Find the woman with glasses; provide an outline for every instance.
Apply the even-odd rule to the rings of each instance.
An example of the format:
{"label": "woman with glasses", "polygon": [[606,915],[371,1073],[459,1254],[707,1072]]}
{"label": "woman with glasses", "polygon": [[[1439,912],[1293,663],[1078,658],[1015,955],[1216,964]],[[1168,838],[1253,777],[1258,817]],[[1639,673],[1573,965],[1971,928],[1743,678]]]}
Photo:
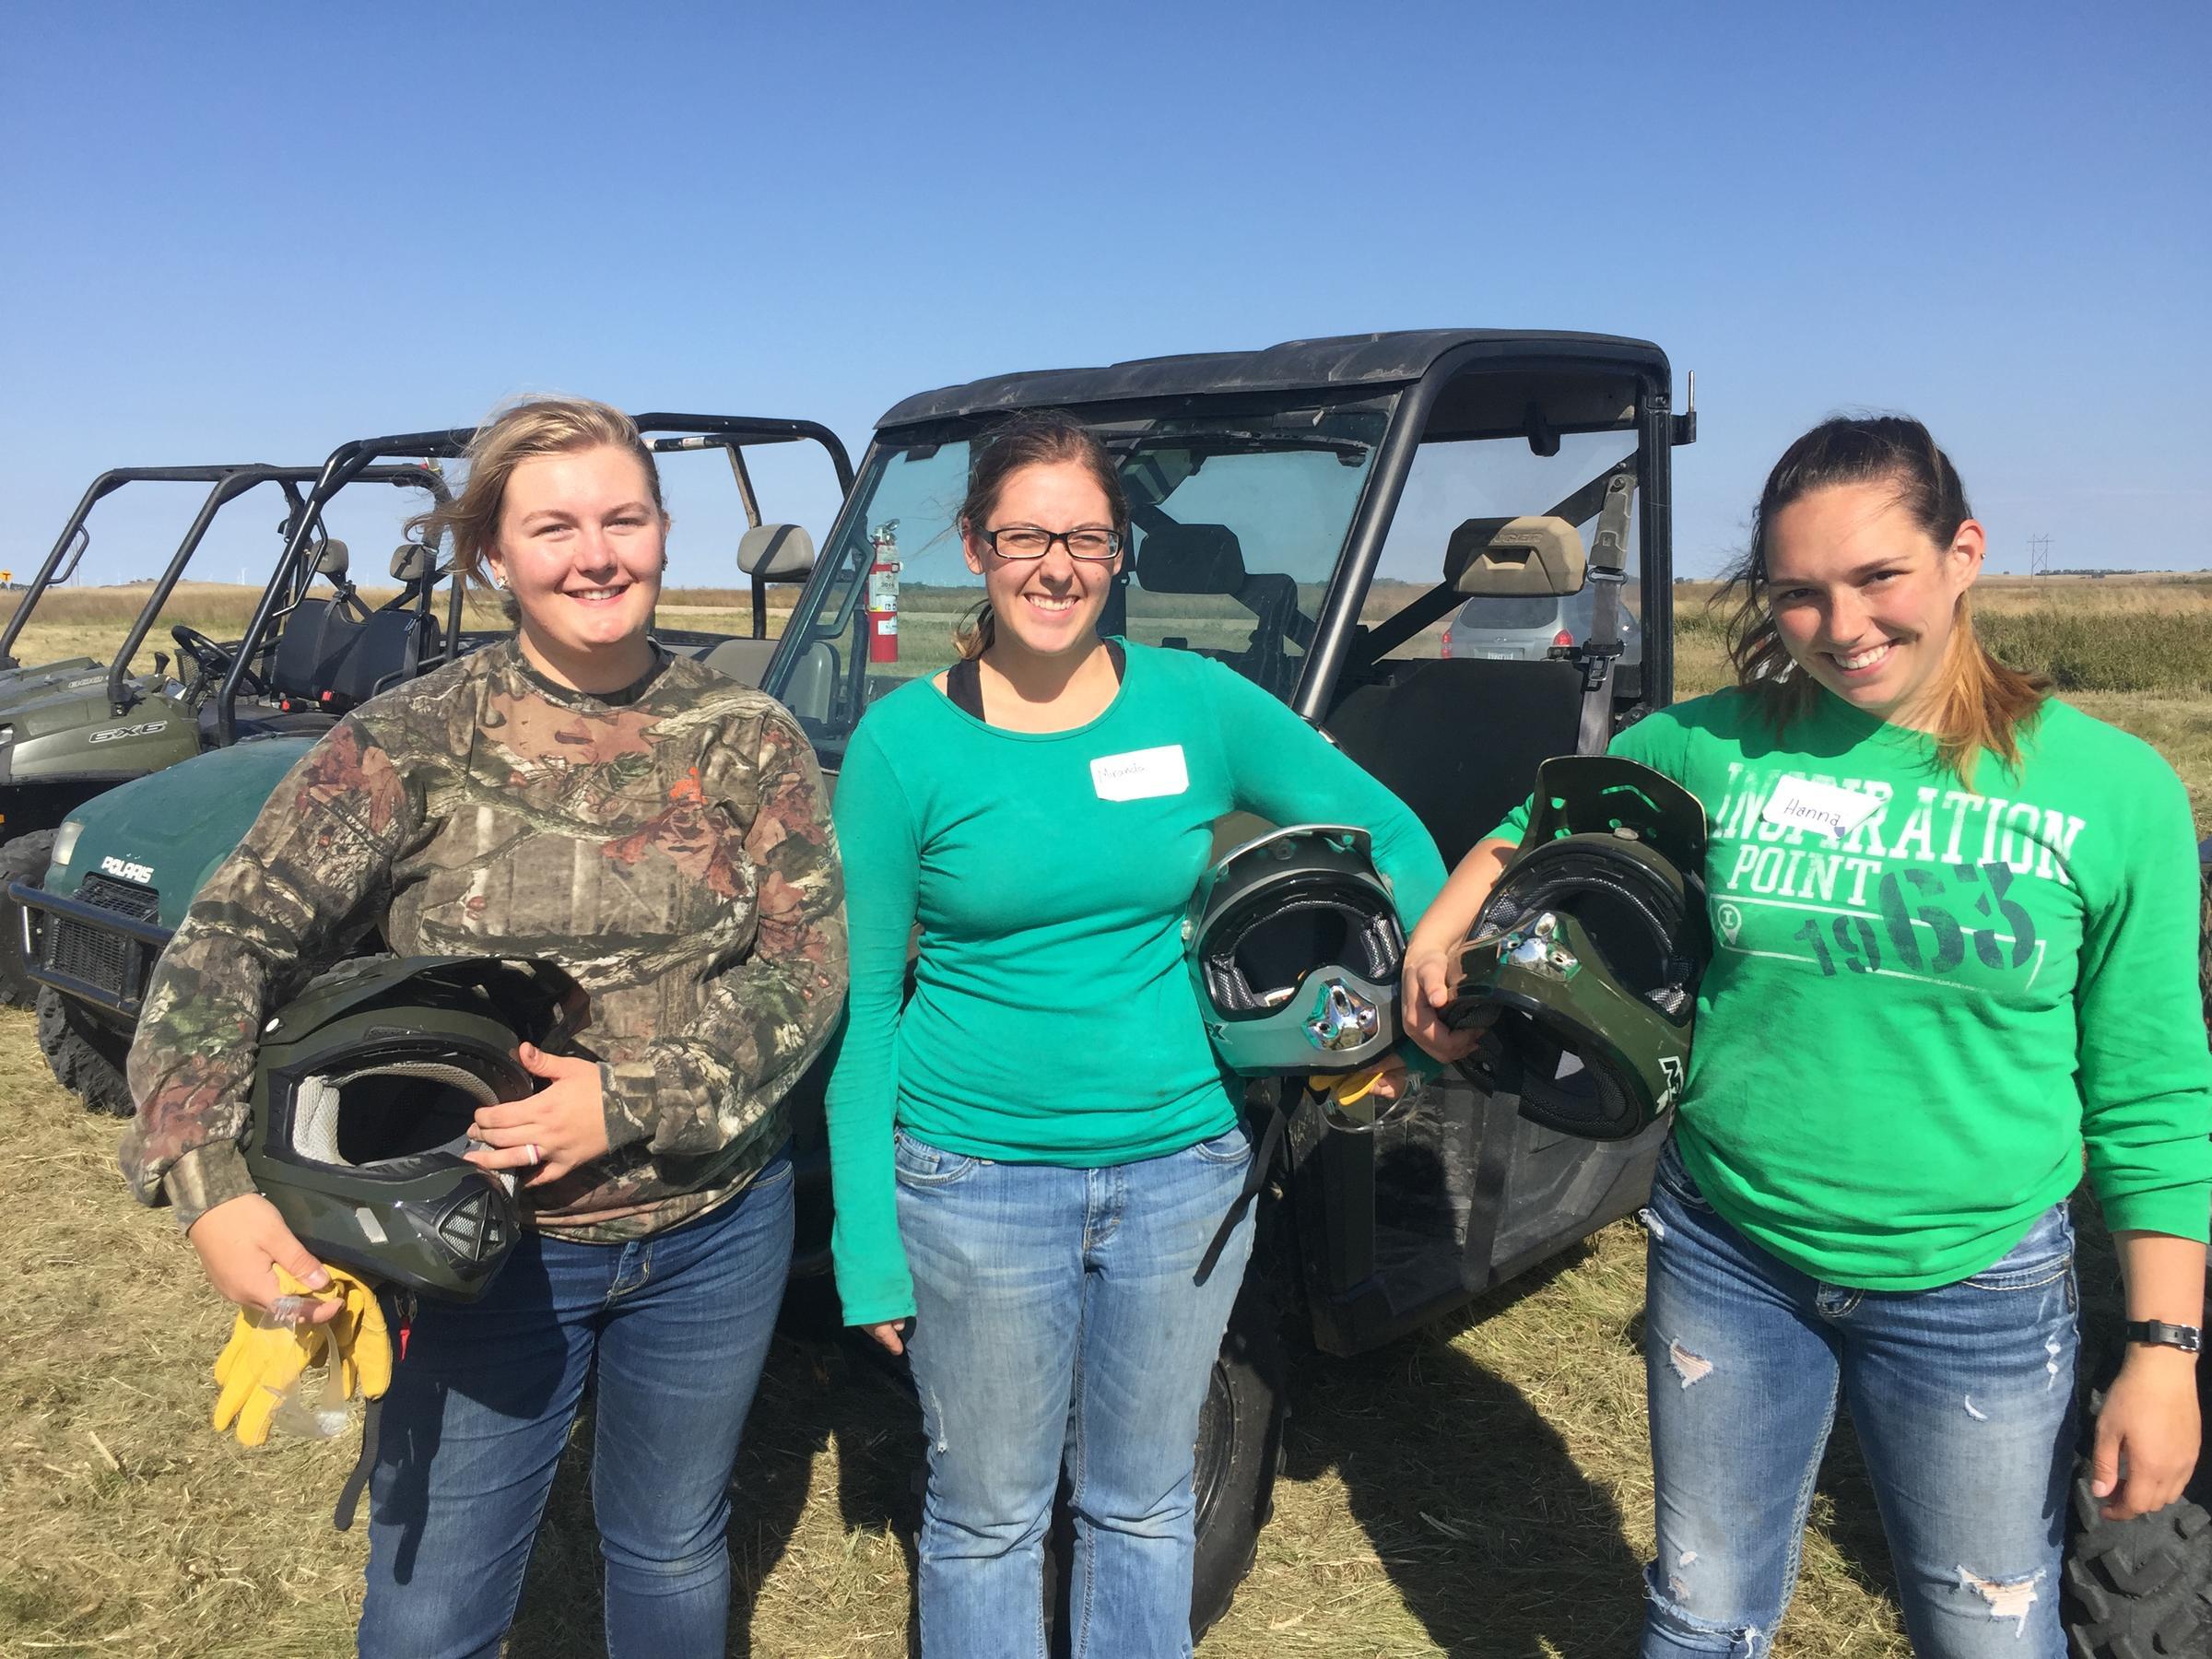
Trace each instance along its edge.
{"label": "woman with glasses", "polygon": [[[1075,1653],[1137,1659],[1187,1654],[1194,1551],[1193,1461],[1200,1406],[1252,1244],[1248,1212],[1202,1285],[1197,1265],[1242,1188],[1253,1156],[1233,1088],[1214,1058],[1184,964],[1181,923],[1224,813],[1365,826],[1401,908],[1418,915],[1444,877],[1435,845],[1410,811],[1278,701],[1216,662],[1100,637],[1096,628],[1120,567],[1128,511],[1110,456],[1078,423],[1052,414],[1021,417],[979,451],[959,519],[965,559],[987,594],[952,669],[887,696],[856,728],[834,807],[848,877],[853,970],[848,1029],[829,1095],[838,1281],[847,1321],[912,1360],[930,1447],[917,1589],[924,1659],[1027,1659],[1042,1651],[1041,1550],[1063,1468],[1071,1488],[1076,1539],[1069,1590]],[[911,1000],[901,1005],[915,921],[922,932]]]}

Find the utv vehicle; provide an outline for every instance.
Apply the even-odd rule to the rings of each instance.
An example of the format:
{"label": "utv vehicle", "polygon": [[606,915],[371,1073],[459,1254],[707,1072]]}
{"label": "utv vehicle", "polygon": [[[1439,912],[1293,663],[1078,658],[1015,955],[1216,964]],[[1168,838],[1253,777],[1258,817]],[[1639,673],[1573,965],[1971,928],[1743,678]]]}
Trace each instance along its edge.
{"label": "utv vehicle", "polygon": [[115,468],[99,475],[78,500],[52,549],[25,588],[0,634],[0,719],[9,700],[64,681],[83,679],[86,685],[98,683],[100,663],[88,655],[24,665],[16,654],[21,633],[49,590],[72,582],[92,541],[88,518],[99,504],[130,483],[217,483],[243,466],[228,465]]}
{"label": "utv vehicle", "polygon": [[0,700],[15,695],[19,688],[53,683],[97,668],[94,658],[80,656],[24,665],[15,654],[19,637],[47,591],[72,581],[92,539],[87,522],[96,505],[126,485],[135,482],[213,482],[233,468],[218,466],[113,468],[98,476],[72,512],[53,547],[25,588],[0,635]]}
{"label": "utv vehicle", "polygon": [[[2151,1659],[2155,1656],[2212,1653],[2212,1454],[2204,1454],[2182,1498],[2160,1511],[2124,1521],[2107,1521],[2090,1488],[2088,1462],[2077,1465],[2072,1492],[2071,1530],[2061,1606],[2077,1659]],[[2200,842],[2200,992],[2208,1041],[2212,1041],[2212,836]],[[2212,1366],[2199,1359],[2197,1380],[2200,1415],[2212,1424]],[[2093,1361],[2096,1374],[2109,1383],[2122,1359],[2117,1350]],[[2212,1328],[2212,1275],[2208,1275],[2203,1325]],[[2087,1444],[2094,1420],[2084,1411],[2083,1438]]]}
{"label": "utv vehicle", "polygon": [[[763,685],[798,717],[833,773],[857,721],[878,696],[952,661],[954,627],[981,596],[953,525],[976,438],[1014,410],[1069,409],[1117,456],[1131,511],[1131,548],[1100,629],[1146,644],[1192,650],[1222,661],[1315,724],[1414,808],[1453,864],[1528,794],[1543,759],[1603,747],[1617,726],[1670,700],[1671,450],[1694,437],[1693,416],[1675,411],[1667,358],[1646,342],[1589,335],[1440,331],[1292,342],[1263,351],[1188,356],[987,380],[910,397],[885,415]],[[1295,1108],[1288,1169],[1263,1210],[1259,1250],[1212,1379],[1198,1442],[1195,1630],[1219,1617],[1250,1563],[1270,1505],[1286,1416],[1277,1325],[1288,1309],[1324,1351],[1345,1356],[1375,1347],[1464,1304],[1641,1205],[1665,1129],[1611,1144],[1574,1138],[1529,1121],[1518,1101],[1448,1075],[1411,1117],[1364,1135],[1331,1129],[1311,1102]],[[1625,583],[1643,637],[1641,662],[1621,662],[1618,627],[1546,661],[1441,660],[1440,628],[1473,596],[1573,593],[1586,582]],[[802,1114],[801,1147],[818,1171],[819,1118]],[[1219,826],[1222,845],[1258,832],[1245,818]]]}
{"label": "utv vehicle", "polygon": [[[100,476],[76,507],[53,549],[24,589],[0,634],[0,699],[9,695],[19,686],[52,683],[97,666],[91,657],[79,656],[25,665],[14,653],[18,636],[48,589],[71,582],[91,540],[84,522],[99,500],[128,480],[128,474],[149,469],[115,469]],[[195,474],[197,469],[174,469]]]}
{"label": "utv vehicle", "polygon": [[[236,845],[283,774],[336,718],[377,693],[506,634],[506,629],[464,631],[462,587],[433,548],[410,541],[393,560],[401,594],[372,613],[302,594],[317,562],[324,509],[348,484],[394,472],[427,477],[437,463],[464,454],[472,431],[458,429],[358,441],[335,451],[293,516],[278,569],[237,647],[221,650],[180,628],[177,638],[215,685],[193,729],[211,752],[75,806],[51,840],[51,862],[6,887],[22,920],[14,943],[37,990],[40,1043],[58,1078],[97,1110],[127,1116],[132,1108],[122,1070],[151,966],[206,877]],[[739,564],[754,579],[752,637],[656,629],[656,639],[750,684],[771,655],[763,583],[803,580],[812,566],[812,543],[797,525],[763,524],[743,451],[749,446],[811,440],[827,452],[841,491],[853,476],[845,449],[829,429],[803,421],[659,414],[637,418],[655,451],[720,450],[727,458],[747,515]],[[430,595],[444,582],[446,623],[434,617]]]}
{"label": "utv vehicle", "polygon": [[[265,483],[278,486],[288,505],[280,534],[288,533],[302,504],[300,487],[314,481],[317,469],[238,465],[117,470],[96,479],[40,576],[51,574],[65,547],[84,547],[83,517],[94,502],[125,483],[150,480],[207,483],[211,487],[180,544],[152,585],[106,670],[84,663],[32,670],[12,683],[0,682],[0,882],[42,878],[59,825],[69,811],[107,789],[200,753],[212,738],[203,720],[211,693],[231,667],[236,645],[222,645],[183,624],[171,629],[183,678],[171,677],[169,654],[157,652],[151,673],[132,673],[140,649],[219,513]],[[296,607],[318,576],[334,586],[339,604],[364,617],[368,610],[347,581],[344,545],[324,542],[312,559],[273,577],[268,592],[286,608]],[[22,924],[15,903],[0,897],[0,1005],[29,1006],[37,992],[22,955]],[[367,480],[443,494],[442,480],[420,467],[378,468]]]}
{"label": "utv vehicle", "polygon": [[[1668,359],[1649,343],[1585,335],[1438,332],[1293,342],[1260,352],[1183,357],[988,380],[908,398],[885,416],[764,684],[801,718],[832,774],[856,722],[877,697],[953,659],[953,627],[981,596],[953,526],[974,440],[1010,412],[1048,406],[1076,412],[1117,455],[1131,510],[1131,551],[1101,630],[1215,656],[1283,699],[1413,806],[1453,865],[1530,792],[1541,759],[1602,748],[1612,732],[1672,699],[1671,449],[1695,440],[1695,411],[1674,408]],[[1279,1336],[1286,1312],[1322,1352],[1346,1356],[1376,1347],[1518,1276],[1643,1202],[1665,1124],[1615,1143],[1577,1138],[1538,1121],[1530,1102],[1447,1074],[1409,1118],[1361,1134],[1335,1127],[1310,1098],[1294,1104],[1287,1162],[1265,1200],[1253,1264],[1213,1373],[1197,1441],[1194,1633],[1225,1612],[1268,1514],[1286,1418]],[[2212,1653],[2212,1467],[2180,1504],[2131,1524],[2100,1523],[2078,1487],[2067,1626],[2084,1659]],[[1616,582],[1634,616],[1616,629],[1588,620],[1618,606],[1572,607],[1583,635],[1533,661],[1443,656],[1439,629],[1471,600],[1571,594]],[[800,1113],[801,1176],[820,1179],[819,1116]],[[1218,844],[1248,838],[1249,820],[1221,825]],[[2207,952],[2212,954],[2212,843],[2207,843]]]}

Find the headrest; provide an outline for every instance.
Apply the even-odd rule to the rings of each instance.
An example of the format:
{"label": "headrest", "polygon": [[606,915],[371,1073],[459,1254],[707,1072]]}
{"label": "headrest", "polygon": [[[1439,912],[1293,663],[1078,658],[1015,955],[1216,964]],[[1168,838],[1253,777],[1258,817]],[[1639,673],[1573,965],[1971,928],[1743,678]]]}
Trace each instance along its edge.
{"label": "headrest", "polygon": [[811,572],[815,560],[815,547],[807,531],[794,524],[769,524],[747,529],[741,539],[736,559],[741,572],[761,581],[800,581]]}
{"label": "headrest", "polygon": [[312,569],[335,584],[341,583],[347,575],[349,568],[349,551],[347,544],[341,540],[326,538],[311,548]]}
{"label": "headrest", "polygon": [[1242,587],[1246,574],[1238,538],[1229,527],[1219,524],[1167,524],[1146,532],[1138,551],[1136,576],[1140,584],[1151,593],[1234,594]]}
{"label": "headrest", "polygon": [[436,571],[435,555],[429,547],[419,543],[408,542],[397,548],[393,555],[390,566],[391,578],[405,584],[410,584],[429,580]]}
{"label": "headrest", "polygon": [[1524,516],[1512,518],[1469,519],[1457,527],[1449,540],[1444,576],[1458,593],[1474,596],[1573,594],[1584,583],[1586,555],[1575,527],[1557,516]]}

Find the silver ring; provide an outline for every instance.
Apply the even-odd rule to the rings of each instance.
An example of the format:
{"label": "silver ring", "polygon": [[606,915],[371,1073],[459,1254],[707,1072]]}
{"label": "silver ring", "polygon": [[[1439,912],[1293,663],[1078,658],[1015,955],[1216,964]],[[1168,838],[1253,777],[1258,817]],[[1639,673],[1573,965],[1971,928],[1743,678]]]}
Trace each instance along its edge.
{"label": "silver ring", "polygon": [[534,1166],[540,1164],[542,1160],[537,1145],[535,1141],[528,1142],[526,1147],[529,1163]]}

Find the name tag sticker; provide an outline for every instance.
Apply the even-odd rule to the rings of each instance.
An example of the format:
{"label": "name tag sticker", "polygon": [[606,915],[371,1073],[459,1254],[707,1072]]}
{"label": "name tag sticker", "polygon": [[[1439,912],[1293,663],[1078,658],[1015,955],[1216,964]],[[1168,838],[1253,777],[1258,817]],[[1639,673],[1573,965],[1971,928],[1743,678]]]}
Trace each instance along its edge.
{"label": "name tag sticker", "polygon": [[1760,814],[1763,822],[1841,839],[1859,828],[1883,806],[1879,796],[1804,778],[1785,777],[1778,782]]}
{"label": "name tag sticker", "polygon": [[1094,759],[1089,764],[1096,794],[1101,800],[1120,802],[1179,795],[1187,790],[1189,783],[1184,752],[1182,745],[1171,745]]}

